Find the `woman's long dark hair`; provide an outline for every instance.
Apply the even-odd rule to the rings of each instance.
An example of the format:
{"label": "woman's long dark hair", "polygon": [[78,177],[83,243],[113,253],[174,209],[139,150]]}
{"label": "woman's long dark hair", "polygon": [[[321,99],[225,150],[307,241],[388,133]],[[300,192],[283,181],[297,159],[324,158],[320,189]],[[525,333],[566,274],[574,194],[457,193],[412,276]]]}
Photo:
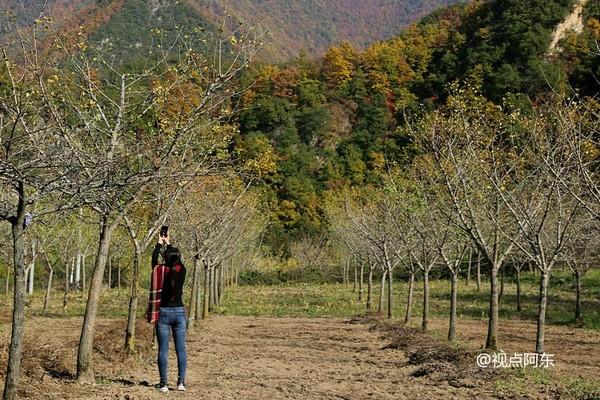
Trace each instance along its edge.
{"label": "woman's long dark hair", "polygon": [[178,248],[174,247],[171,247],[166,251],[165,256],[165,263],[168,267],[172,268],[174,266],[178,264],[183,265],[182,261],[181,260],[181,254]]}
{"label": "woman's long dark hair", "polygon": [[[171,297],[175,296],[174,290],[176,285],[177,280],[176,278],[179,274],[183,272],[184,265],[181,259],[181,254],[178,248],[170,247],[165,253],[164,257],[165,259],[165,264],[170,268],[169,277],[169,282],[171,290]],[[181,268],[175,268],[178,264]]]}

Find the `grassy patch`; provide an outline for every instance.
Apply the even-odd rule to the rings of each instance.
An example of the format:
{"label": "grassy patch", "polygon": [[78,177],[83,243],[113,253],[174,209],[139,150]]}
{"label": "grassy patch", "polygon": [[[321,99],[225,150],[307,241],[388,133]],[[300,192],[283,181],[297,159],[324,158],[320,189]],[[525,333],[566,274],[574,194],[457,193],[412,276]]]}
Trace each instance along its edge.
{"label": "grassy patch", "polygon": [[[237,315],[294,316],[349,316],[366,314],[366,286],[361,300],[358,300],[358,293],[352,291],[352,286],[332,283],[314,284],[299,283],[295,284],[240,286],[228,289],[225,296],[221,313]],[[538,278],[533,274],[523,274],[521,301],[522,309],[519,313],[516,309],[516,284],[507,276],[500,306],[500,318],[505,319],[535,320],[538,309]],[[548,324],[569,325],[574,324],[574,283],[568,272],[556,271],[553,275],[547,310],[547,320]],[[489,296],[489,283],[483,280],[479,292],[473,279],[468,287],[463,280],[459,283],[458,306],[457,312],[459,319],[487,319]],[[584,328],[600,330],[600,304],[594,294],[600,289],[600,270],[591,270],[584,280],[583,306]],[[449,312],[450,282],[442,279],[430,281],[431,304],[430,311],[433,317],[447,317]],[[405,314],[407,286],[405,281],[396,280],[394,284],[394,303],[393,314],[398,318]],[[422,283],[417,280],[414,295],[413,316],[420,316],[422,296]],[[379,285],[373,287],[373,311],[378,307]]]}
{"label": "grassy patch", "polygon": [[[357,292],[352,292],[352,287],[337,283],[282,283],[275,285],[243,285],[227,288],[219,312],[230,315],[298,316],[317,317],[335,316],[340,317],[366,314],[366,284],[360,301]],[[575,284],[569,271],[555,271],[552,276],[547,313],[547,324],[574,326]],[[505,319],[517,319],[534,321],[537,314],[538,278],[535,274],[523,273],[522,281],[521,312],[516,311],[516,285],[511,276],[506,277],[500,308],[500,318]],[[468,286],[463,278],[459,283],[458,306],[458,319],[487,319],[489,295],[489,283],[483,279],[479,292],[473,278]],[[584,327],[600,331],[600,269],[588,271],[583,282],[584,291],[582,303]],[[107,318],[124,318],[127,314],[129,299],[129,288],[123,287],[119,289],[103,290],[100,299],[98,315]],[[48,315],[57,318],[64,317],[83,316],[88,293],[72,292],[68,295],[67,308],[63,309],[63,292],[59,289],[52,292]],[[444,279],[435,279],[430,282],[431,303],[430,310],[432,317],[446,318],[449,313],[450,283]],[[394,304],[393,313],[395,317],[404,317],[406,309],[407,284],[405,280],[396,279],[394,283]],[[42,311],[44,293],[40,290],[27,298],[27,313],[38,316]],[[414,289],[413,316],[417,320],[421,314],[422,291],[422,281],[416,280]],[[141,288],[138,301],[138,316],[143,317],[147,303],[147,289]],[[0,308],[0,315],[5,321],[10,319],[12,296],[6,296],[5,307]],[[377,283],[373,288],[373,312],[378,308],[379,287]],[[184,291],[184,304],[189,305],[190,289],[189,285]]]}
{"label": "grassy patch", "polygon": [[364,303],[358,300],[356,296],[343,285],[333,284],[284,284],[275,286],[246,286],[233,288],[225,294],[221,313],[232,315],[300,316],[307,317],[345,316],[353,316],[364,312]]}

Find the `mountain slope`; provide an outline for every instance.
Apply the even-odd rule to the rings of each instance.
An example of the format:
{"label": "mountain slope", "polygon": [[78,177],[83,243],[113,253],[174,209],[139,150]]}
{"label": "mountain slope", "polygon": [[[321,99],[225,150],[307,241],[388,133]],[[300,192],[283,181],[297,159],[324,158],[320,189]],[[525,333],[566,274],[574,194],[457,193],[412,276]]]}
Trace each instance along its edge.
{"label": "mountain slope", "polygon": [[[435,9],[461,1],[457,0],[327,0],[182,0],[178,1],[164,0],[48,0],[47,4],[56,20],[70,27],[82,25],[90,27],[87,33],[99,40],[110,38],[120,49],[134,49],[145,43],[150,29],[174,26],[199,25],[205,27],[218,24],[228,13],[236,20],[270,31],[261,58],[265,61],[279,62],[292,58],[304,49],[312,56],[322,54],[329,45],[346,41],[363,48],[374,41],[396,36],[403,27]],[[11,10],[17,14],[19,23],[24,24],[38,16],[45,1],[41,0],[0,0],[0,10]],[[102,18],[96,17],[100,13]]]}
{"label": "mountain slope", "polygon": [[265,50],[275,61],[295,56],[302,49],[313,55],[322,54],[327,47],[333,44],[345,41],[350,42],[359,47],[363,47],[377,40],[385,39],[397,35],[403,27],[436,9],[460,1],[454,0],[308,0],[299,1],[278,0],[185,0],[201,13],[214,19],[219,18],[228,13],[233,17],[243,22],[262,27],[271,33],[270,43],[266,43]]}

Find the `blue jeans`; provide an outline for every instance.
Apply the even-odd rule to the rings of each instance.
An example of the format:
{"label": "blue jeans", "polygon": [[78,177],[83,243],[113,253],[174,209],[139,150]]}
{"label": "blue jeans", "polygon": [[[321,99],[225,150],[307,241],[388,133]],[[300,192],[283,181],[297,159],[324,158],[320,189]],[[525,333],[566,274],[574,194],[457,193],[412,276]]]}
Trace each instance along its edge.
{"label": "blue jeans", "polygon": [[186,317],[184,307],[161,307],[160,311],[158,324],[156,326],[156,330],[159,349],[158,356],[158,363],[161,386],[167,385],[168,355],[170,330],[172,330],[173,334],[178,363],[178,383],[184,383],[187,364],[187,356],[185,343],[186,341]]}

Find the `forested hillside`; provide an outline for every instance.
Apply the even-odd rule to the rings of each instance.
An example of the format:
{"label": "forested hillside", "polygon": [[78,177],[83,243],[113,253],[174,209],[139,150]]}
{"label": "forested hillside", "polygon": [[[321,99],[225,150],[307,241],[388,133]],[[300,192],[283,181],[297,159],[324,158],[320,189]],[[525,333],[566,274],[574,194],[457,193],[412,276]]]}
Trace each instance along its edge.
{"label": "forested hillside", "polygon": [[13,11],[21,23],[27,23],[38,16],[44,4],[51,13],[67,30],[81,25],[97,40],[110,39],[118,54],[130,58],[140,53],[134,49],[143,48],[151,38],[150,29],[172,30],[195,26],[206,27],[218,25],[227,14],[233,28],[239,22],[256,26],[262,31],[268,31],[269,35],[259,56],[266,62],[280,62],[296,56],[302,50],[313,56],[321,55],[328,46],[344,41],[349,41],[360,47],[365,47],[374,41],[393,37],[405,26],[439,7],[458,2],[458,0],[381,0],[368,1],[346,0],[325,1],[321,0],[297,1],[274,0],[264,1],[250,0],[212,1],[187,0],[181,1],[159,0],[56,0],[47,1],[33,0],[25,1],[1,0],[0,9]]}
{"label": "forested hillside", "polygon": [[[600,340],[600,243],[600,6],[597,0],[478,0],[444,7],[403,28],[406,18],[440,2],[381,0],[231,1],[228,10],[221,1],[177,0],[49,0],[50,12],[39,15],[41,1],[0,0],[10,11],[3,15],[0,51],[0,280],[5,306],[0,309],[0,362],[5,398],[164,398],[164,392],[190,390],[187,397],[279,399],[371,398],[600,398],[598,347]],[[167,373],[169,331],[174,334],[178,373]],[[185,373],[186,347],[190,350],[190,373]],[[271,40],[263,34],[265,26],[273,26]]]}
{"label": "forested hillside", "polygon": [[259,26],[271,33],[269,41],[265,44],[264,53],[269,60],[280,61],[296,56],[301,49],[312,55],[321,55],[328,46],[344,41],[350,42],[359,48],[365,47],[374,41],[394,37],[404,27],[438,8],[462,1],[458,0],[320,0],[297,1],[277,0],[258,1],[254,0],[232,0],[228,1],[212,0],[185,0],[201,13],[212,19],[218,19],[227,13],[244,22]]}
{"label": "forested hillside", "polygon": [[408,165],[414,151],[406,121],[444,103],[451,85],[466,86],[482,93],[491,102],[512,109],[529,110],[533,104],[541,102],[552,91],[569,93],[574,90],[587,95],[598,94],[599,58],[593,53],[600,35],[597,2],[590,2],[585,8],[585,29],[581,35],[569,34],[561,43],[563,50],[559,55],[548,56],[548,48],[553,30],[573,9],[573,0],[531,1],[505,0],[474,3],[446,8],[429,15],[393,39],[375,43],[363,51],[348,43],[329,48],[323,58],[315,61],[303,57],[283,65],[264,65],[256,70],[253,77],[255,84],[243,97],[243,110],[239,119],[241,135],[237,144],[239,152],[248,156],[274,152],[278,161],[277,173],[265,178],[265,191],[272,207],[273,224],[268,242],[275,248],[285,252],[286,241],[327,230],[322,206],[327,193],[348,186],[377,185],[389,164]]}
{"label": "forested hillside", "polygon": [[[245,79],[253,87],[242,96],[240,104],[243,110],[237,117],[241,132],[234,147],[241,158],[254,158],[266,153],[278,171],[264,178],[265,201],[273,220],[267,242],[277,252],[287,252],[287,243],[303,236],[321,234],[326,228],[321,202],[328,192],[347,186],[377,184],[388,163],[409,163],[414,149],[406,129],[405,118],[418,115],[444,102],[451,84],[467,85],[481,91],[491,102],[521,109],[542,100],[547,92],[577,90],[584,95],[594,95],[600,88],[596,39],[600,38],[599,7],[593,0],[584,7],[584,31],[580,34],[569,33],[560,43],[561,52],[550,55],[548,49],[554,29],[573,10],[574,0],[561,0],[524,2],[516,0],[479,1],[442,8],[401,30],[400,26],[429,9],[449,2],[395,1],[359,2],[352,0],[293,2],[236,0],[227,4],[231,22],[239,20],[270,29],[272,35],[264,39],[261,64]],[[226,12],[224,2],[115,0],[57,0],[49,3],[52,13],[68,35],[85,35],[111,52],[114,62],[136,62],[161,40],[167,45],[179,31],[188,31],[199,28],[213,33]],[[22,24],[39,11],[40,3],[3,0],[0,7],[13,10]],[[326,49],[322,58],[312,56],[339,39],[349,40]],[[274,62],[297,53],[301,49],[308,51],[282,64]],[[377,38],[392,36],[397,36],[367,45]]]}

